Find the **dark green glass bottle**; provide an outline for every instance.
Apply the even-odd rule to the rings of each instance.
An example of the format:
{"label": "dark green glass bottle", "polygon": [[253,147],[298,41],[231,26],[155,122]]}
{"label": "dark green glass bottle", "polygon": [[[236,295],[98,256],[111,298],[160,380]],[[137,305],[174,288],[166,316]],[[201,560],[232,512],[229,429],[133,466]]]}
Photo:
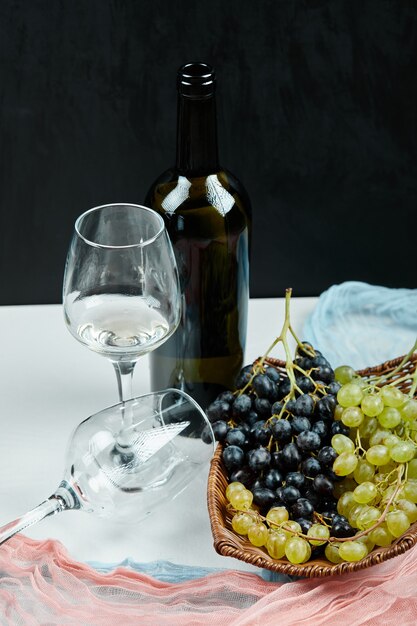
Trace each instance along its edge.
{"label": "dark green glass bottle", "polygon": [[249,246],[251,211],[248,196],[238,179],[221,167],[218,160],[216,110],[215,99],[215,75],[212,67],[203,63],[189,63],[178,70],[178,102],[177,155],[175,167],[160,175],[148,192],[145,203],[163,216],[176,255],[182,288],[182,316],[180,326],[171,339],[150,355],[151,365],[151,385],[153,390],[169,387],[181,388],[195,398],[204,408],[223,390],[233,388],[234,381],[243,363],[246,336],[249,293]]}

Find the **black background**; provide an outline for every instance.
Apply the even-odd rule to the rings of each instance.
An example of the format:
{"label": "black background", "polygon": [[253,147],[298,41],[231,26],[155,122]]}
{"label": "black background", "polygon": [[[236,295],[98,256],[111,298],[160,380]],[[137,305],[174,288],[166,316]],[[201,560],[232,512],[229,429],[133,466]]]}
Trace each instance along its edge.
{"label": "black background", "polygon": [[101,203],[126,201],[140,203],[154,177],[173,163],[175,150],[176,101],[175,78],[178,65],[199,59],[214,64],[218,77],[218,115],[221,162],[244,182],[252,200],[254,216],[251,285],[251,297],[282,296],[286,286],[292,286],[296,295],[317,295],[333,283],[354,279],[390,286],[416,287],[417,112],[417,2],[396,0],[211,0],[206,2],[178,0],[1,0],[0,13],[0,304],[59,303],[65,259],[75,217],[85,210]]}

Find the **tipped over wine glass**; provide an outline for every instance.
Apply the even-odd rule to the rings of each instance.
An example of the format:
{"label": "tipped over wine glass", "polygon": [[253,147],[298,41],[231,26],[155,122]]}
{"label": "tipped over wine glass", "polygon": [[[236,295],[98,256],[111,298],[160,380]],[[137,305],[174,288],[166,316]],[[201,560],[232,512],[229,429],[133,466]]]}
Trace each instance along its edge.
{"label": "tipped over wine glass", "polygon": [[[21,517],[0,528],[0,545],[19,532],[49,516],[64,511],[77,509],[125,523],[136,523],[142,520],[160,505],[168,502],[182,492],[211,457],[214,449],[214,437],[205,413],[191,397],[179,390],[169,389],[134,398],[105,409],[84,420],[75,430],[69,442],[63,479],[54,493],[38,506]],[[118,451],[117,444],[126,409],[131,418],[124,434],[130,442],[129,454],[122,456]]]}

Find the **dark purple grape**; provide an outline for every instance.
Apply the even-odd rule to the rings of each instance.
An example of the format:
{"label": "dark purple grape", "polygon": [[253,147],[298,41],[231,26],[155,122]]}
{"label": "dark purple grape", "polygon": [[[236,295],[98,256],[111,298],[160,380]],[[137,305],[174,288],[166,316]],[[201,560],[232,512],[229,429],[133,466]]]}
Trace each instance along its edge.
{"label": "dark purple grape", "polygon": [[309,417],[313,415],[314,409],[314,402],[312,396],[307,393],[304,393],[297,398],[295,402],[294,410],[293,411],[295,415]]}
{"label": "dark purple grape", "polygon": [[211,444],[213,441],[213,432],[212,428],[208,423],[204,428],[201,433],[201,438],[203,442],[207,444]]}
{"label": "dark purple grape", "polygon": [[249,413],[252,407],[252,402],[250,397],[246,394],[242,394],[236,398],[232,404],[232,416],[237,419],[244,420]]}
{"label": "dark purple grape", "polygon": [[322,366],[331,367],[330,364],[326,358],[320,354],[320,355],[315,356],[312,360],[313,367],[317,367]]}
{"label": "dark purple grape", "polygon": [[298,434],[304,431],[309,431],[311,427],[311,423],[307,417],[299,416],[295,416],[291,421],[291,427],[294,434]]}
{"label": "dark purple grape", "polygon": [[276,498],[276,494],[271,490],[265,487],[261,488],[252,488],[253,498],[253,502],[257,505],[263,508],[270,508],[273,503],[275,502]]}
{"label": "dark purple grape", "polygon": [[265,398],[261,398],[257,397],[259,398],[255,398],[253,405],[254,410],[258,413],[259,416],[266,419],[270,417],[272,413],[271,412],[271,404],[269,400]]}
{"label": "dark purple grape", "polygon": [[220,393],[216,400],[218,401],[222,401],[226,402],[230,405],[233,401],[235,398],[235,394],[231,391],[226,390],[226,391]]}
{"label": "dark purple grape", "polygon": [[320,419],[325,420],[329,420],[333,417],[335,408],[334,401],[334,396],[325,396],[319,400],[316,406],[316,414]]}
{"label": "dark purple grape", "polygon": [[336,381],[333,381],[328,385],[327,390],[328,394],[331,395],[336,396],[341,387],[341,384]]}
{"label": "dark purple grape", "polygon": [[271,454],[271,464],[270,462],[271,467],[278,469],[280,472],[287,473],[287,469],[285,463],[285,459],[283,458],[282,451],[273,451]]}
{"label": "dark purple grape", "polygon": [[311,520],[303,518],[294,518],[296,522],[300,525],[302,533],[306,534],[313,523]]}
{"label": "dark purple grape", "polygon": [[256,393],[259,398],[266,398],[266,399],[270,398],[273,392],[273,383],[271,379],[265,374],[257,374],[254,378],[252,382],[252,386]]}
{"label": "dark purple grape", "polygon": [[338,455],[334,448],[330,446],[325,446],[318,451],[317,458],[321,464],[326,467],[332,466],[334,462]]}
{"label": "dark purple grape", "polygon": [[243,448],[247,442],[247,438],[245,434],[241,429],[237,428],[231,428],[227,433],[225,439],[226,444],[231,445],[235,445]]}
{"label": "dark purple grape", "polygon": [[290,485],[294,486],[300,490],[304,488],[306,484],[306,480],[304,475],[300,472],[296,471],[298,472],[290,472],[286,475],[285,480],[286,485]]}
{"label": "dark purple grape", "polygon": [[265,447],[260,447],[249,451],[247,456],[249,468],[256,472],[259,472],[265,469],[269,466],[271,459],[271,454]]}
{"label": "dark purple grape", "polygon": [[300,490],[291,485],[282,488],[282,498],[284,502],[288,505],[291,505],[295,503],[301,496]]}
{"label": "dark purple grape", "polygon": [[280,381],[280,373],[277,369],[272,366],[270,366],[266,368],[265,373],[267,377],[275,383],[278,384]]}
{"label": "dark purple grape", "polygon": [[316,476],[322,472],[322,468],[321,465],[317,459],[313,457],[308,457],[301,462],[300,468],[301,472],[307,477],[312,478]]}
{"label": "dark purple grape", "polygon": [[328,433],[328,427],[326,423],[322,420],[319,420],[313,424],[311,428],[311,430],[319,435],[322,439],[326,437]]}
{"label": "dark purple grape", "polygon": [[295,443],[292,442],[285,445],[281,452],[282,452],[282,460],[287,471],[296,470],[298,466],[302,459],[300,451]]}
{"label": "dark purple grape", "polygon": [[303,356],[305,357],[297,357],[294,361],[300,368],[307,372],[309,370],[313,367],[311,358],[307,356]]}
{"label": "dark purple grape", "polygon": [[223,420],[218,420],[212,423],[212,427],[215,439],[220,442],[224,441],[225,438],[229,429],[229,427],[227,423]]}
{"label": "dark purple grape", "polygon": [[239,373],[236,379],[235,386],[237,389],[241,389],[246,386],[246,385],[249,381],[251,378],[253,370],[253,366],[252,365],[248,365],[244,367],[243,367]]}
{"label": "dark purple grape", "polygon": [[278,415],[281,411],[283,407],[283,404],[279,402],[274,402],[271,407],[271,415]]}
{"label": "dark purple grape", "polygon": [[295,399],[291,399],[286,403],[285,408],[288,413],[294,414],[295,409],[296,405],[296,401]]}
{"label": "dark purple grape", "polygon": [[305,498],[312,504],[315,509],[318,504],[320,499],[318,494],[315,492],[313,488],[308,488],[310,489],[305,490],[303,496]]}
{"label": "dark purple grape", "polygon": [[260,445],[264,446],[268,444],[271,437],[271,430],[269,426],[265,423],[266,422],[262,420],[255,423],[252,427],[250,433],[250,438],[252,442]]}
{"label": "dark purple grape", "polygon": [[334,483],[326,476],[322,474],[319,474],[313,478],[313,487],[316,492],[321,496],[332,495],[334,487]]}
{"label": "dark purple grape", "polygon": [[244,419],[243,423],[248,424],[249,428],[255,424],[256,422],[260,421],[260,417],[256,411],[252,409],[249,413]]}
{"label": "dark purple grape", "polygon": [[331,436],[335,435],[336,434],[343,434],[347,436],[349,436],[350,432],[350,429],[340,421],[333,421],[330,427],[330,432]]}
{"label": "dark purple grape", "polygon": [[244,466],[231,473],[229,478],[230,482],[240,482],[248,488],[254,483],[256,477],[253,471],[247,466]]}
{"label": "dark purple grape", "polygon": [[310,519],[313,515],[314,511],[314,507],[308,499],[300,497],[292,506],[291,509],[291,513],[293,518],[301,518]]}
{"label": "dark purple grape", "polygon": [[223,420],[228,421],[230,416],[230,404],[225,401],[216,400],[208,406],[206,410],[206,414],[210,422],[214,422],[219,420]]}
{"label": "dark purple grape", "polygon": [[320,436],[316,433],[312,431],[302,431],[297,437],[296,443],[298,448],[304,452],[310,452],[315,451],[319,449],[321,445],[321,440]]}
{"label": "dark purple grape", "polygon": [[224,464],[229,473],[242,467],[245,455],[243,450],[240,447],[233,445],[226,447],[223,451],[222,456]]}
{"label": "dark purple grape", "polygon": [[312,353],[315,355],[320,354],[319,352],[315,350],[310,342],[306,341],[302,341],[301,344],[297,344],[296,353],[297,356],[305,356],[309,357]]}
{"label": "dark purple grape", "polygon": [[302,392],[307,393],[313,392],[315,389],[315,385],[313,381],[312,381],[310,377],[304,375],[300,375],[297,379],[297,385],[301,390]]}
{"label": "dark purple grape", "polygon": [[271,422],[271,433],[274,438],[277,442],[282,443],[290,442],[292,437],[292,430],[291,425],[288,420],[284,419],[279,419]]}
{"label": "dark purple grape", "polygon": [[348,537],[352,536],[356,534],[356,530],[350,526],[349,522],[343,523],[345,522],[333,522],[331,528],[331,535],[336,538],[341,538]]}
{"label": "dark purple grape", "polygon": [[319,380],[326,384],[333,382],[334,378],[334,372],[332,368],[328,366],[324,365],[319,365],[318,367],[313,369],[311,373],[311,377],[318,382]]}
{"label": "dark purple grape", "polygon": [[290,379],[286,378],[280,381],[278,388],[278,399],[283,398],[289,394],[291,390],[291,384]]}
{"label": "dark purple grape", "polygon": [[264,481],[265,485],[268,489],[275,490],[282,485],[283,479],[283,474],[276,468],[271,468],[265,473],[264,477]]}
{"label": "dark purple grape", "polygon": [[323,511],[337,511],[337,500],[333,497],[330,495],[326,496],[328,497],[321,498],[319,503],[318,506],[318,510],[322,512]]}

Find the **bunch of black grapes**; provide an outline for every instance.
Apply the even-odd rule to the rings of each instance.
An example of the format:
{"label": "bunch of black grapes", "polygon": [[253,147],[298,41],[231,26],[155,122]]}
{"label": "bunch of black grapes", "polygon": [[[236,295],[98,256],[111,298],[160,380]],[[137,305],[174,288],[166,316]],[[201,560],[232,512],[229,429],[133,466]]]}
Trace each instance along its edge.
{"label": "bunch of black grapes", "polygon": [[206,411],[216,439],[223,444],[222,458],[229,482],[239,481],[253,493],[253,501],[263,515],[273,506],[285,506],[289,513],[290,518],[298,522],[305,533],[317,518],[317,512],[331,527],[331,536],[344,537],[352,535],[354,531],[343,516],[337,515],[337,500],[333,494],[336,481],[341,480],[333,473],[332,466],[337,454],[331,445],[332,436],[339,433],[349,436],[349,430],[342,422],[334,420],[334,412],[337,404],[336,395],[340,386],[335,380],[333,370],[326,358],[306,342],[297,351],[292,367],[298,389],[291,390],[291,383],[286,370],[280,370],[270,364],[261,368],[256,363],[244,367],[238,375],[235,392],[227,391],[221,393]]}

